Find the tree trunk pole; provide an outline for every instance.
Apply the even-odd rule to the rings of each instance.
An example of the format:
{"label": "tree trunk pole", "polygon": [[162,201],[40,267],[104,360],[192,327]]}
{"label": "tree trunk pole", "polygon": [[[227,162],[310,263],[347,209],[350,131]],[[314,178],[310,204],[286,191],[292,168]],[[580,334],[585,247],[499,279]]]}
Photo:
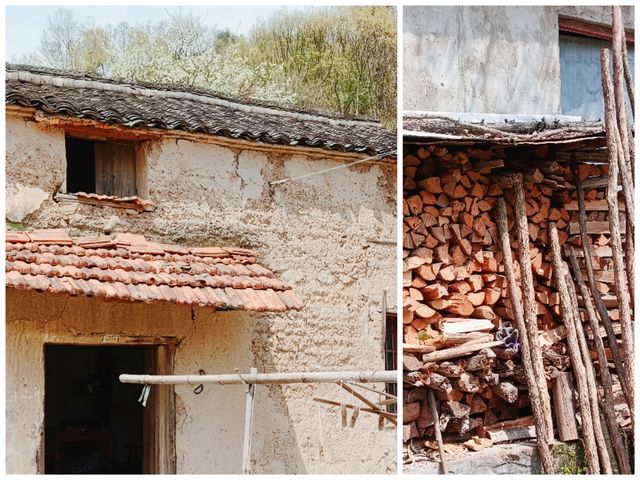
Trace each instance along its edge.
{"label": "tree trunk pole", "polygon": [[[631,301],[625,271],[625,262],[622,247],[618,212],[617,189],[619,149],[614,137],[616,125],[611,79],[609,73],[609,54],[607,49],[601,49],[601,67],[603,90],[605,98],[605,124],[608,148],[609,166],[608,184],[606,195],[608,207],[611,242],[612,246],[614,270],[614,278],[620,313],[620,319],[622,338],[622,355],[625,375],[621,381],[627,382],[630,393],[631,400],[629,404],[633,404],[634,392],[633,376],[634,349],[630,307]],[[634,416],[631,420],[634,424]]]}
{"label": "tree trunk pole", "polygon": [[500,243],[504,256],[503,262],[517,329],[521,333],[520,337],[522,362],[528,387],[531,405],[536,425],[537,443],[545,474],[554,474],[554,464],[548,444],[553,440],[553,427],[551,410],[545,411],[542,406],[540,390],[544,388],[544,383],[535,374],[531,358],[531,348],[524,319],[521,294],[516,282],[513,267],[513,260],[508,230],[506,203],[501,196],[497,201],[497,224]]}
{"label": "tree trunk pole", "polygon": [[581,354],[572,308],[572,304],[567,287],[564,266],[562,261],[557,229],[554,222],[549,222],[549,241],[551,246],[553,265],[553,271],[560,296],[560,303],[562,315],[567,332],[567,342],[569,354],[576,382],[579,399],[579,406],[582,422],[582,432],[589,473],[594,474],[600,474],[598,450],[595,438],[593,420],[590,405],[590,397],[586,377],[586,371]]}
{"label": "tree trunk pole", "polygon": [[[626,42],[626,38],[623,38],[622,46],[623,48],[623,64],[624,70],[625,82],[627,89],[627,93],[630,100],[632,114],[635,118],[635,105],[634,84],[629,65],[628,58]],[[632,147],[633,143],[632,141],[629,146]]]}
{"label": "tree trunk pole", "polygon": [[582,278],[582,274],[576,257],[572,248],[568,248],[567,253],[575,282],[577,283],[579,290],[584,302],[590,327],[593,334],[595,347],[598,357],[598,366],[603,390],[604,398],[602,404],[602,408],[614,451],[621,474],[630,474],[631,472],[628,457],[616,418],[614,408],[614,402],[612,380],[607,361],[604,345],[599,333],[599,323],[591,299],[589,292]]}
{"label": "tree trunk pole", "polygon": [[[573,314],[573,320],[576,330],[577,338],[580,351],[585,368],[587,389],[590,403],[589,406],[591,412],[595,439],[600,460],[600,466],[603,474],[612,474],[612,469],[611,460],[608,451],[604,433],[605,427],[603,427],[598,399],[599,395],[596,384],[595,374],[580,315],[575,285],[567,267],[565,274],[565,281],[571,302],[571,310]],[[564,268],[566,264],[562,262]]]}
{"label": "tree trunk pole", "polygon": [[[522,174],[518,173],[512,177],[511,187],[515,197],[514,213],[516,222],[515,226],[519,244],[518,253],[522,276],[523,314],[525,329],[524,333],[528,338],[531,361],[534,374],[540,383],[540,399],[542,412],[551,412],[551,402],[549,393],[546,387],[545,373],[541,349],[538,342],[538,332],[535,295],[530,255],[528,222],[525,207],[525,198]],[[546,442],[553,443],[553,425],[545,414],[545,427],[548,423]]]}
{"label": "tree trunk pole", "polygon": [[438,446],[440,458],[441,472],[443,474],[447,474],[448,472],[446,464],[445,457],[444,447],[440,425],[439,417],[436,404],[435,398],[432,389],[427,389],[428,401],[431,410],[431,414],[434,421],[434,428],[435,436]]}
{"label": "tree trunk pole", "polygon": [[626,116],[626,104],[625,99],[623,55],[625,38],[620,6],[614,5],[612,9],[613,59],[613,83],[614,89],[615,107],[617,114],[617,123],[622,145],[622,150],[625,164],[630,164],[629,143],[628,128]]}
{"label": "tree trunk pole", "polygon": [[572,168],[574,176],[576,188],[578,205],[578,218],[582,247],[584,255],[584,259],[591,295],[594,300],[601,321],[605,329],[609,345],[618,376],[621,380],[621,384],[626,400],[629,405],[633,405],[633,396],[627,381],[622,380],[629,378],[625,371],[623,364],[621,352],[618,348],[616,335],[606,307],[597,288],[594,274],[593,265],[591,261],[592,255],[589,238],[587,234],[584,192],[576,164],[574,159],[572,159]]}

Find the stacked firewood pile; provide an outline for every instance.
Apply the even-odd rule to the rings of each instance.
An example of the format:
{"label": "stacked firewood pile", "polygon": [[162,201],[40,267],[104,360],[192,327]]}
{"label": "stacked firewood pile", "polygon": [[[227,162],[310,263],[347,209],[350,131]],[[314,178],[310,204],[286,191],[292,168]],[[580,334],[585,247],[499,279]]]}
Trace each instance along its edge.
{"label": "stacked firewood pile", "polygon": [[[533,148],[488,149],[427,145],[406,147],[404,159],[403,351],[404,383],[404,438],[408,452],[436,450],[434,416],[428,405],[429,390],[434,393],[439,405],[438,422],[445,448],[454,453],[461,443],[469,450],[478,450],[499,442],[536,437],[536,429],[522,355],[523,332],[517,329],[516,313],[505,273],[505,263],[497,220],[497,203],[504,202],[510,248],[519,252],[514,206],[517,202],[506,178],[517,172],[522,180],[537,324],[544,379],[538,379],[550,392],[554,422],[562,440],[577,440],[575,388],[567,342],[567,329],[551,252],[550,224],[554,223],[565,258],[570,250],[575,256],[585,283],[588,279],[580,230],[577,179],[584,190],[584,217],[587,239],[592,248],[592,263],[595,286],[611,320],[618,348],[621,334],[619,306],[614,283],[611,242],[605,195],[608,171],[606,152],[557,152],[545,146]],[[604,340],[607,362],[614,360],[604,327],[595,332],[589,326],[581,290],[576,294],[590,359],[598,362],[594,334]],[[613,372],[617,425],[628,426],[631,422],[618,376]],[[520,262],[514,259],[509,262],[516,284],[523,282]],[[625,203],[620,195],[620,223],[624,233]]]}

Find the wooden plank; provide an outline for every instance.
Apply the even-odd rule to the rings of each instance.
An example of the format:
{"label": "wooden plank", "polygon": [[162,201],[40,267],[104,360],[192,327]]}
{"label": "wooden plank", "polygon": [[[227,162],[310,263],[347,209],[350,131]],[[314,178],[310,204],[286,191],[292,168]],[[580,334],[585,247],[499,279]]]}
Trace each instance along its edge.
{"label": "wooden plank", "polygon": [[133,145],[116,143],[100,142],[94,143],[95,159],[96,193],[103,195],[113,195],[119,197],[127,197],[137,195],[135,182],[136,174],[135,149]]}
{"label": "wooden plank", "polygon": [[[586,223],[586,234],[593,234],[610,233],[609,227],[609,221],[594,221]],[[570,229],[569,233],[572,235],[579,234],[580,232],[580,227],[578,222],[570,222]],[[624,219],[619,222],[621,231],[626,228],[626,222]]]}
{"label": "wooden plank", "polygon": [[572,441],[578,439],[578,434],[576,418],[576,412],[573,397],[574,390],[570,372],[562,372],[554,379],[553,398],[557,429],[560,440],[565,441]]}
{"label": "wooden plank", "polygon": [[489,330],[494,328],[493,322],[491,320],[470,318],[444,318],[443,323],[440,330],[445,334],[464,333]]}
{"label": "wooden plank", "polygon": [[[599,200],[591,200],[585,201],[585,211],[608,211],[608,205],[605,199]],[[578,211],[579,209],[578,200],[574,200],[564,204],[564,208],[569,211]],[[625,211],[626,209],[624,201],[619,201],[618,207],[619,211]]]}

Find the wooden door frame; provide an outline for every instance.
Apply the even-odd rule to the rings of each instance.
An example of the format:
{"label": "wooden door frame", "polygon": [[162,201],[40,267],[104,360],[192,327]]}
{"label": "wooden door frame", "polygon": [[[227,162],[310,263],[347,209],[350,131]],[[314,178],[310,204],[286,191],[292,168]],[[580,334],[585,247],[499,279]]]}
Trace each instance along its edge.
{"label": "wooden door frame", "polygon": [[[148,474],[176,474],[175,428],[176,424],[174,385],[153,385],[143,416],[143,473]],[[43,361],[47,361],[44,357],[44,349],[46,345],[69,346],[134,346],[153,347],[147,349],[145,353],[145,368],[149,367],[151,374],[173,374],[175,353],[178,342],[177,337],[116,335],[86,336],[80,335],[56,340],[43,342]],[[43,418],[43,431],[41,445],[42,452],[39,456],[39,473],[44,473],[44,415]]]}

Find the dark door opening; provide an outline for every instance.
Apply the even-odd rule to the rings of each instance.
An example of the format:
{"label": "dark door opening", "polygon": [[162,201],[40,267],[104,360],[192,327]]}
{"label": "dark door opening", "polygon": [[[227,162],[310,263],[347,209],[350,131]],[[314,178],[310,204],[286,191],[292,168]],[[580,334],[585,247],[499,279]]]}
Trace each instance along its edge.
{"label": "dark door opening", "polygon": [[120,383],[117,376],[122,372],[145,373],[145,359],[150,348],[145,346],[101,346],[45,345],[45,473],[73,473],[77,474],[116,473],[129,474],[144,473],[143,462],[143,437],[144,410],[136,400],[140,393],[140,386]]}

